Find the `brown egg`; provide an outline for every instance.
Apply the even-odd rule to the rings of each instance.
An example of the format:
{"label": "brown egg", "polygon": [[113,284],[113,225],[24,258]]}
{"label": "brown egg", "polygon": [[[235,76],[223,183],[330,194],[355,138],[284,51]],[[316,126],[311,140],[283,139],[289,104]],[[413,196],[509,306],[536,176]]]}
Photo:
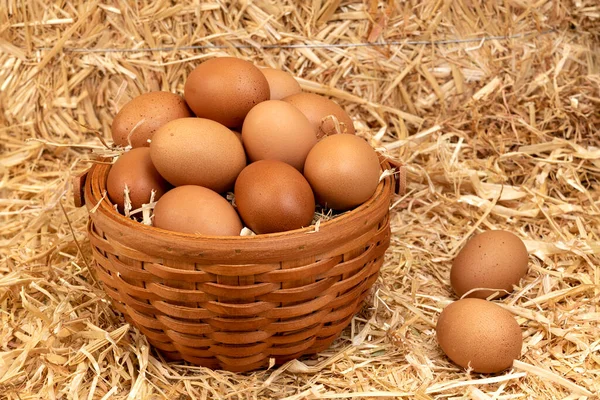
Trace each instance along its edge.
{"label": "brown egg", "polygon": [[239,235],[243,226],[237,213],[231,204],[224,198],[214,191],[200,186],[184,185],[171,190],[158,201],[154,209],[154,215],[153,226],[172,231],[195,234],[219,236],[235,236]]}
{"label": "brown egg", "polygon": [[112,137],[115,144],[124,147],[128,145],[130,140],[132,148],[149,146],[148,139],[151,139],[156,130],[171,120],[193,116],[187,105],[181,96],[172,93],[161,91],[156,91],[143,94],[134,98],[123,106],[113,120],[111,128]]}
{"label": "brown egg", "polygon": [[280,100],[284,98],[301,92],[301,87],[294,77],[289,73],[282,70],[270,68],[261,68],[261,70],[268,82],[270,90],[270,100]]}
{"label": "brown egg", "polygon": [[[355,130],[351,119],[345,111],[336,103],[323,96],[311,93],[300,93],[284,98],[283,100],[297,107],[309,120],[312,124],[318,138],[320,138],[338,133],[342,133],[355,134]],[[331,116],[335,116],[338,122],[337,127],[335,121]]]}
{"label": "brown egg", "polygon": [[375,191],[379,181],[380,171],[380,165],[378,157],[374,149],[363,139],[355,135],[341,134],[327,137],[323,139],[314,146],[307,157],[304,169],[304,174],[311,186],[319,203],[329,208],[340,210],[346,210],[361,204],[370,198]]}
{"label": "brown egg", "polygon": [[302,171],[307,154],[316,143],[317,139],[310,123],[300,111],[288,103],[278,100],[269,100],[255,106],[248,114],[242,128],[242,138],[248,157],[252,161],[267,159],[273,159],[285,162]]}
{"label": "brown egg", "polygon": [[522,345],[522,333],[520,327],[511,313],[494,303],[479,299],[463,299],[452,303],[443,310],[439,317],[436,328],[437,340],[442,350],[453,362],[466,369],[471,368],[474,372],[487,373],[496,373],[511,367],[514,360],[520,358]]}
{"label": "brown egg", "polygon": [[236,204],[240,215],[245,223],[250,229],[259,234],[286,231],[308,226],[311,224],[315,210],[315,202],[313,193],[309,184],[300,172],[293,167],[283,162],[275,160],[261,160],[247,166],[240,174],[236,182],[234,191]]}
{"label": "brown egg", "polygon": [[220,57],[211,59],[202,63],[191,72],[186,81],[184,89],[184,97],[190,107],[198,117],[211,119],[232,128],[241,126],[247,113],[257,104],[269,99],[269,86],[265,77],[258,68],[248,61],[231,57]]}
{"label": "brown egg", "polygon": [[185,118],[169,122],[157,131],[151,143],[150,152],[153,162],[157,169],[164,178],[175,186],[190,185],[204,186],[217,192],[223,192],[231,189],[239,173],[246,165],[246,159],[242,143],[231,130],[215,121],[202,118]]}
{"label": "brown egg", "polygon": [[170,187],[169,183],[158,173],[151,160],[149,148],[142,147],[131,150],[122,154],[111,167],[107,179],[107,192],[110,200],[118,206],[120,212],[124,212],[124,195],[125,185],[129,190],[129,196],[133,210],[139,208],[144,204],[150,203],[151,193],[154,189],[155,193],[154,201],[158,200]]}
{"label": "brown egg", "polygon": [[482,232],[469,239],[453,261],[450,277],[452,286],[457,296],[461,297],[472,289],[481,288],[488,288],[492,290],[479,290],[470,293],[467,297],[487,298],[498,290],[500,298],[513,291],[513,285],[517,285],[522,277],[528,272],[528,253],[523,241],[511,232],[499,230]]}

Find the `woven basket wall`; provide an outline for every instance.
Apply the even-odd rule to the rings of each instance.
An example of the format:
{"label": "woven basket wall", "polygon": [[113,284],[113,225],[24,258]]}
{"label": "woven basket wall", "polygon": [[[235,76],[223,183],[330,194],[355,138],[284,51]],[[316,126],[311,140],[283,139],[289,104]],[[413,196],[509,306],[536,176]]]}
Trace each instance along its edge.
{"label": "woven basket wall", "polygon": [[105,195],[109,164],[96,164],[78,180],[83,196],[75,202],[85,204],[89,212],[88,235],[93,251],[95,271],[116,308],[147,336],[149,342],[168,359],[183,359],[195,364],[234,371],[247,371],[267,366],[271,357],[278,363],[326,349],[348,324],[376,279],[390,240],[389,205],[395,182],[391,176],[382,180],[372,198],[354,210],[321,224],[318,232],[313,232],[315,227],[281,233],[246,237],[203,237],[173,232],[143,225],[118,214]]}

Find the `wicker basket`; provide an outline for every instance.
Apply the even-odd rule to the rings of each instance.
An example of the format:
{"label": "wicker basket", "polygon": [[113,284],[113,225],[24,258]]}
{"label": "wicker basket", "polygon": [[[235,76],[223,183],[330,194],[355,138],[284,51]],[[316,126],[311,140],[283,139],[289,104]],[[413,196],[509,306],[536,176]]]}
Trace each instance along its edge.
{"label": "wicker basket", "polygon": [[75,204],[87,206],[90,217],[87,230],[95,261],[95,270],[115,308],[124,314],[125,318],[147,336],[149,342],[168,359],[183,359],[194,364],[234,371],[247,371],[267,366],[271,357],[278,363],[326,349],[348,324],[377,278],[390,237],[389,218],[390,199],[397,183],[392,176],[382,180],[372,198],[354,210],[322,224],[316,233],[314,227],[281,233],[247,237],[202,237],[163,230],[138,223],[118,214],[105,195],[107,175],[111,165],[95,164],[91,169],[76,179]]}

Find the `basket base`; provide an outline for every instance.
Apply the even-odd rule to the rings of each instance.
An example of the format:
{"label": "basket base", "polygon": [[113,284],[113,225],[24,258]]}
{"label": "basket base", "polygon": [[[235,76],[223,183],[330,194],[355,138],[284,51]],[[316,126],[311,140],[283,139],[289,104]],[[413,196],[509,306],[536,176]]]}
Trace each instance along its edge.
{"label": "basket base", "polygon": [[[185,361],[192,364],[216,370],[225,370],[233,372],[247,372],[267,368],[272,358],[276,366],[281,365],[291,360],[302,357],[314,355],[328,349],[333,342],[340,336],[342,332],[350,323],[354,315],[358,312],[367,293],[365,292],[359,299],[358,304],[348,317],[341,321],[322,330],[323,333],[334,332],[333,334],[323,337],[312,338],[306,341],[299,351],[289,354],[267,358],[261,354],[257,354],[253,357],[235,357],[222,355],[223,350],[213,351],[209,348],[183,353],[179,351],[170,343],[151,339],[152,334],[138,324],[130,316],[127,312],[123,312],[123,304],[113,300],[112,303],[116,309],[122,312],[124,317],[127,322],[141,329],[153,349],[169,362],[178,362]],[[194,353],[205,355],[195,357]]]}
{"label": "basket base", "polygon": [[[241,364],[228,364],[226,368],[223,368],[218,358],[207,358],[195,357],[187,355],[182,355],[178,352],[171,352],[162,350],[153,343],[149,341],[157,353],[165,360],[169,362],[178,362],[185,361],[192,364],[216,370],[223,369],[232,372],[248,372],[267,368],[270,360],[261,360],[254,363],[239,365]],[[333,342],[340,336],[338,335],[319,341],[317,346],[312,346],[310,352],[299,352],[290,356],[274,358],[274,365],[279,366],[291,360],[303,357],[309,357],[319,353],[328,349]]]}

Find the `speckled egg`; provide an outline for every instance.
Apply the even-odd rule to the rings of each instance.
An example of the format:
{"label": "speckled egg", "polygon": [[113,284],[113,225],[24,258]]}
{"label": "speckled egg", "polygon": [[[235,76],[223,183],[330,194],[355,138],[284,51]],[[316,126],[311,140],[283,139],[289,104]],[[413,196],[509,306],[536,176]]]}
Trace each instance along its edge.
{"label": "speckled egg", "polygon": [[[526,247],[521,239],[511,232],[500,230],[493,230],[484,232],[471,237],[453,260],[450,276],[451,284],[457,296],[461,297],[470,291],[467,297],[487,298],[495,292],[499,292],[498,297],[503,297],[513,291],[513,285],[517,285],[526,274],[528,270],[528,253]],[[487,288],[491,290],[472,290],[478,288]]]}
{"label": "speckled egg", "polygon": [[143,94],[134,98],[124,105],[114,118],[111,127],[111,132],[114,144],[125,147],[130,143],[133,148],[150,146],[148,141],[159,128],[168,122],[175,119],[189,117],[193,116],[190,110],[182,97],[172,93],[161,91],[156,91]]}
{"label": "speckled egg", "polygon": [[250,62],[232,57],[218,57],[206,61],[197,66],[188,76],[184,88],[184,96],[187,103],[198,117],[211,119],[231,128],[240,127],[250,109],[261,102],[268,100],[270,91],[268,83],[262,72]]}
{"label": "speckled egg", "polygon": [[[323,96],[312,93],[299,93],[294,95],[286,97],[282,100],[294,105],[297,108],[306,116],[313,126],[316,134],[319,139],[325,136],[333,135],[339,133],[355,134],[355,130],[352,120],[346,112],[335,102]],[[330,117],[335,116],[336,120]]]}
{"label": "speckled egg", "polygon": [[184,185],[171,190],[158,201],[154,209],[153,226],[167,230],[185,233],[218,236],[235,236],[240,234],[242,227],[241,220],[232,205],[223,197],[211,190],[200,186]]}
{"label": "speckled egg", "polygon": [[112,166],[107,177],[107,191],[109,199],[118,206],[120,212],[124,212],[125,188],[127,185],[132,208],[134,210],[150,202],[152,190],[155,192],[154,201],[158,200],[170,187],[169,183],[161,176],[152,163],[150,155],[150,149],[146,147],[132,149],[122,154]]}
{"label": "speckled egg", "polygon": [[220,193],[231,189],[238,175],[246,165],[246,158],[243,146],[238,137],[228,128],[217,122],[203,118],[184,118],[169,122],[157,131],[151,143],[150,152],[152,160],[160,174],[174,186],[191,185],[203,186]]}
{"label": "speckled egg", "polygon": [[288,103],[278,100],[269,100],[259,104],[250,111],[247,116],[242,128],[242,141],[251,162],[266,159],[273,159],[285,162],[291,165],[299,171],[303,170],[305,160],[309,151],[318,142],[310,122],[300,111]]}
{"label": "speckled egg", "polygon": [[298,170],[286,163],[275,160],[261,160],[248,165],[240,174],[235,184],[234,194],[238,211],[245,224],[256,233],[260,234],[286,231],[308,226],[311,224],[315,210],[315,200],[310,185]]}
{"label": "speckled egg", "polygon": [[301,87],[295,78],[289,73],[282,70],[271,68],[261,68],[260,70],[264,75],[268,82],[270,90],[270,100],[280,100],[284,98],[301,92]]}
{"label": "speckled egg", "polygon": [[511,367],[514,360],[520,358],[522,345],[522,331],[512,314],[495,303],[480,299],[467,298],[452,303],[445,308],[440,315],[436,327],[436,334],[439,345],[446,355],[455,363],[465,369],[469,368],[476,372],[485,373],[496,373]]}
{"label": "speckled egg", "polygon": [[338,210],[347,210],[361,204],[370,198],[376,190],[379,181],[380,171],[380,163],[376,152],[365,140],[357,136],[348,134],[340,134],[327,137],[318,142],[311,150],[307,157],[304,169],[304,174],[311,186],[319,203],[326,207]]}

